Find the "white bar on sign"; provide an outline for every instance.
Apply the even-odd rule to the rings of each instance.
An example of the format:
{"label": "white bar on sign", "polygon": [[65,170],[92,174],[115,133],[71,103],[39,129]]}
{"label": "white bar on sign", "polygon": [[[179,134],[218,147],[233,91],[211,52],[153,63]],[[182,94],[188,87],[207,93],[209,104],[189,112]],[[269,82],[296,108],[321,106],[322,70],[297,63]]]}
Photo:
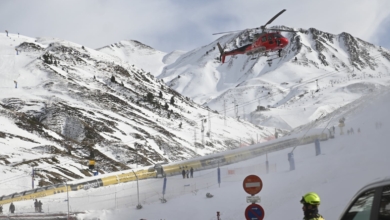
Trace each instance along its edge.
{"label": "white bar on sign", "polygon": [[250,183],[246,183],[245,186],[246,188],[251,187],[260,187],[260,182],[252,182]]}

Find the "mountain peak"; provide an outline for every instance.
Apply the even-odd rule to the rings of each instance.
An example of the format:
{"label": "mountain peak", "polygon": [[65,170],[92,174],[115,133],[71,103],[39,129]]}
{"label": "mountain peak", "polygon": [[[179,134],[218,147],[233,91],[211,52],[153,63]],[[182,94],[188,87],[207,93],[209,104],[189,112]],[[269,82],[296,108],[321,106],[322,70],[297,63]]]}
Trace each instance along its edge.
{"label": "mountain peak", "polygon": [[[307,30],[297,28],[297,33],[282,32],[283,35],[289,39],[289,44],[284,50],[280,58],[276,53],[270,53],[266,56],[256,54],[252,55],[240,54],[227,57],[223,65],[219,60],[220,53],[216,46],[217,42],[221,44],[227,52],[252,43],[253,37],[258,30],[250,29],[235,33],[224,35],[208,45],[198,48],[184,54],[174,63],[165,68],[159,78],[163,79],[172,88],[184,95],[193,98],[196,102],[209,106],[213,109],[223,113],[225,102],[239,106],[243,105],[242,109],[235,108],[228,114],[232,116],[237,115],[259,125],[270,122],[292,128],[308,122],[313,118],[321,105],[326,109],[334,109],[333,105],[339,105],[338,101],[331,101],[337,87],[342,91],[347,91],[348,85],[366,81],[368,77],[372,78],[385,76],[389,73],[390,67],[387,50],[371,44],[344,32],[338,35],[329,33],[313,28]],[[296,118],[280,117],[279,114],[291,114],[290,111],[303,111],[306,116],[297,121]],[[352,101],[363,95],[364,92],[357,94],[355,89],[353,97],[347,100]],[[257,107],[269,107],[270,111],[256,112]],[[292,30],[288,27],[276,26],[276,28]],[[325,95],[328,99],[322,99],[320,95]],[[372,83],[383,84],[374,80]],[[348,93],[344,92],[341,96]]]}

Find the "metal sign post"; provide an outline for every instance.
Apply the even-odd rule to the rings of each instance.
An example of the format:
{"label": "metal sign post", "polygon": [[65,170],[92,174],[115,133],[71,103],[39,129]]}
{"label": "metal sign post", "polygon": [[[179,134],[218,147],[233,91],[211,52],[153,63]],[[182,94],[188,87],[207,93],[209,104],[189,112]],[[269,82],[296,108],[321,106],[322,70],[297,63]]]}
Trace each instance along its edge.
{"label": "metal sign post", "polygon": [[163,190],[162,195],[163,193],[163,198],[161,200],[162,203],[166,203],[167,201],[164,197],[166,189],[167,178],[165,177],[164,176]]}
{"label": "metal sign post", "polygon": [[260,220],[264,219],[264,210],[260,205],[256,204],[252,204],[248,206],[245,211],[245,216],[247,220]]}
{"label": "metal sign post", "polygon": [[218,166],[218,182],[220,188],[221,179],[220,174],[220,169]]}
{"label": "metal sign post", "polygon": [[252,196],[260,192],[263,186],[262,180],[257,176],[255,175],[250,175],[246,177],[243,182],[243,187],[245,191],[246,192]]}
{"label": "metal sign post", "polygon": [[249,175],[244,179],[243,184],[244,191],[251,195],[247,197],[247,202],[252,204],[247,207],[245,211],[245,216],[247,220],[263,220],[265,215],[264,209],[259,205],[255,203],[261,202],[260,201],[260,197],[254,195],[261,191],[263,186],[262,180],[258,176],[254,175]]}
{"label": "metal sign post", "polygon": [[268,157],[268,153],[266,153],[266,169],[267,175],[269,172],[269,164]]}
{"label": "metal sign post", "polygon": [[34,167],[32,167],[32,189],[34,189]]}

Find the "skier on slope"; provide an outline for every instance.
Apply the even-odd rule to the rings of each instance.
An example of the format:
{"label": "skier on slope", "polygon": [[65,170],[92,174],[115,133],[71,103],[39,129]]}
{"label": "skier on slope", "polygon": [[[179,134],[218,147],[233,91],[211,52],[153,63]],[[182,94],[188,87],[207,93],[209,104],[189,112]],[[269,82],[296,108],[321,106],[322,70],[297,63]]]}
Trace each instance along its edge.
{"label": "skier on slope", "polygon": [[300,201],[303,205],[302,209],[304,213],[304,220],[325,220],[318,212],[318,207],[320,204],[320,198],[317,194],[313,192],[309,192],[302,197],[301,201]]}

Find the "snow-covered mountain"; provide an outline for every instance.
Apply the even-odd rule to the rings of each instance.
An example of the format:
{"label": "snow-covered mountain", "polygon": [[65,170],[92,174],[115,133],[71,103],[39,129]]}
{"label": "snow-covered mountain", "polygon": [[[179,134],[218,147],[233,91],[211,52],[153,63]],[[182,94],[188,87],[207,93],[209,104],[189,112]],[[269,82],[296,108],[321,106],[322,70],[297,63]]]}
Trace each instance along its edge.
{"label": "snow-covered mountain", "polygon": [[166,53],[156,50],[153,48],[138,41],[132,40],[122,41],[97,49],[99,51],[104,53],[109,54],[117,58],[117,62],[124,66],[133,65],[155,76],[160,74],[164,66],[175,62],[178,57],[185,53],[185,51],[176,50],[169,53]]}
{"label": "snow-covered mountain", "polygon": [[[369,91],[378,87],[389,85],[390,63],[390,51],[366,42],[347,33],[335,35],[312,28],[306,30],[297,28],[295,33],[283,33],[290,41],[289,45],[285,48],[283,56],[279,59],[275,54],[269,57],[259,56],[237,55],[226,58],[226,63],[222,64],[219,60],[220,53],[217,47],[217,42],[224,46],[226,52],[250,43],[257,29],[249,29],[241,32],[225,35],[209,44],[186,53],[179,57],[175,63],[165,67],[163,71],[158,77],[166,82],[168,86],[199,103],[221,112],[227,111],[228,115],[241,118],[257,125],[266,125],[289,129],[305,124],[317,118],[322,114],[326,114],[361,97]],[[276,28],[292,30],[291,28],[280,26]]]}
{"label": "snow-covered mountain", "polygon": [[16,176],[29,179],[32,167],[44,169],[44,172],[37,173],[36,184],[45,185],[59,182],[63,179],[77,179],[92,175],[86,166],[90,154],[93,150],[101,173],[133,168],[139,164],[143,166],[185,159],[239,147],[262,141],[274,135],[274,128],[256,126],[248,122],[230,118],[197,104],[187,97],[183,96],[165,85],[162,80],[155,78],[152,73],[175,60],[182,52],[178,51],[165,54],[136,41],[127,41],[97,50],[91,49],[78,44],[55,38],[33,38],[12,34],[8,36],[0,33],[0,149],[0,169],[4,178],[12,178]]}
{"label": "snow-covered mountain", "polygon": [[335,35],[312,29],[307,30],[299,29],[297,33],[285,34],[291,40],[282,57],[267,61],[267,57],[252,57],[245,55],[238,55],[228,58],[226,64],[221,64],[216,44],[221,43],[228,51],[250,42],[255,30],[249,30],[224,36],[207,45],[188,52],[180,51],[165,53],[154,49],[137,41],[121,41],[96,50],[71,42],[54,38],[33,38],[11,34],[0,34],[0,145],[3,149],[0,159],[4,172],[11,177],[14,172],[29,173],[32,166],[47,168],[40,176],[42,184],[57,183],[61,178],[76,179],[91,175],[86,166],[91,150],[95,152],[101,172],[109,172],[154,164],[180,160],[226,150],[268,140],[274,137],[275,127],[282,135],[291,129],[301,130],[311,126],[311,122],[331,117],[332,113],[343,114],[343,108],[365,102],[364,96],[389,86],[390,51],[363,41],[346,33]]}
{"label": "snow-covered mountain", "polygon": [[164,64],[163,59],[166,54],[164,52],[158,51],[153,48],[138,41],[132,40],[122,41],[97,49],[97,51],[108,54],[112,56],[117,58],[117,62],[124,66],[133,66],[140,68],[149,73],[155,76],[160,73]]}

